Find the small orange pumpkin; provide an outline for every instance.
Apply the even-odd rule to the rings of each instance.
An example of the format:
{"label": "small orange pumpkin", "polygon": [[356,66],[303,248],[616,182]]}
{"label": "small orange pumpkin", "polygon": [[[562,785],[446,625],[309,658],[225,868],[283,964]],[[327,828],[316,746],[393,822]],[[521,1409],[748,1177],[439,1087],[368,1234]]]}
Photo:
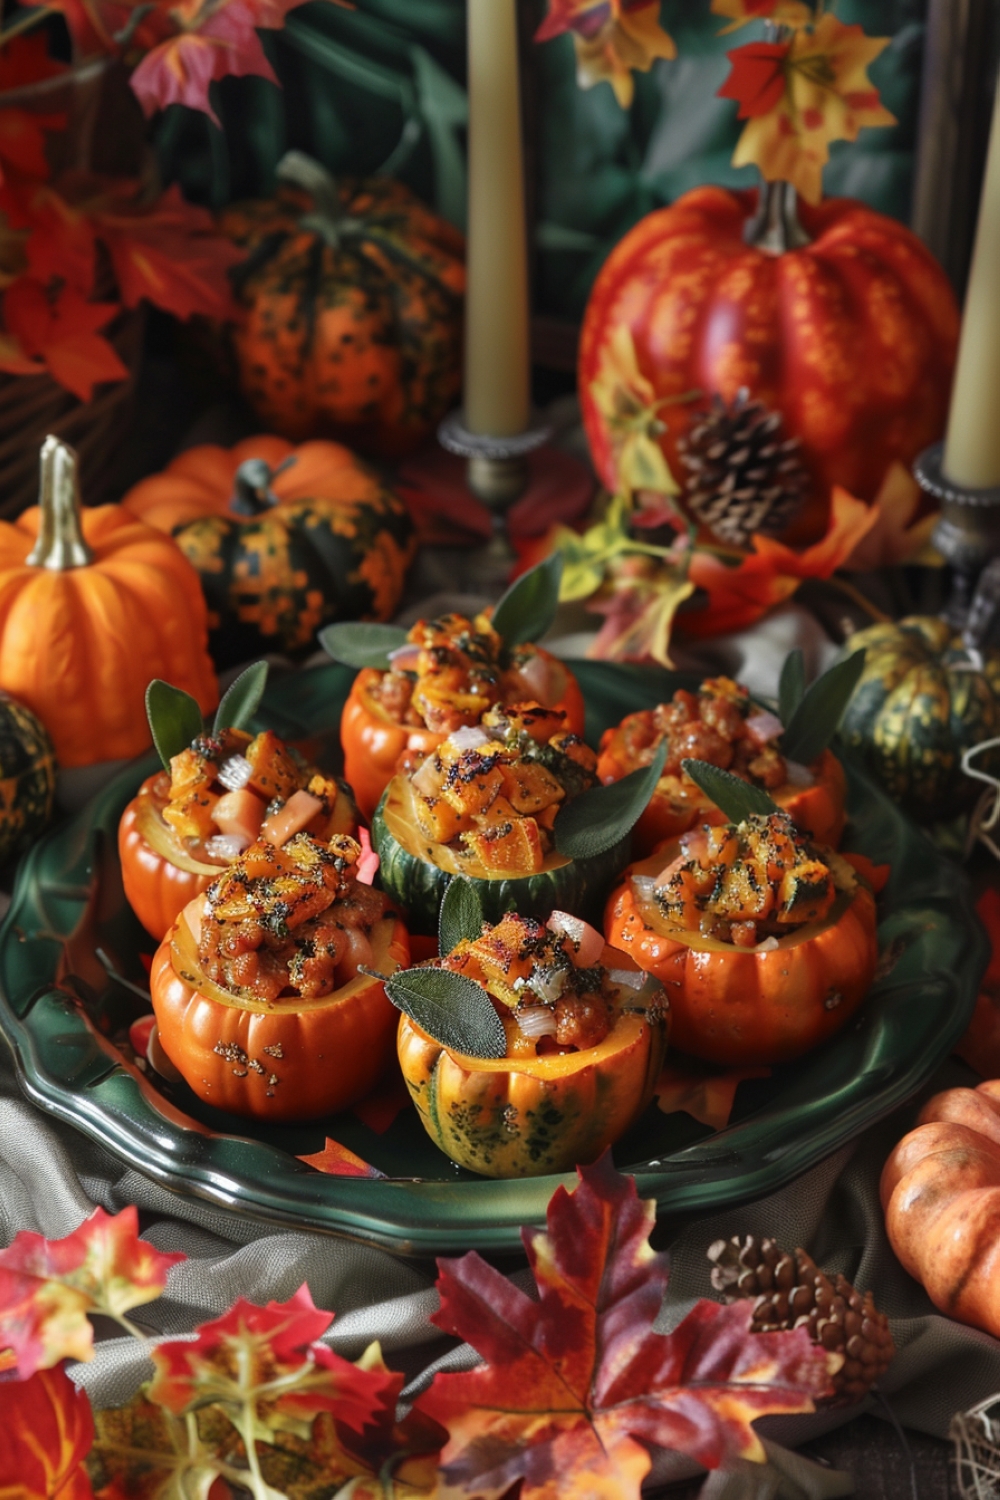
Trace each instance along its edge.
{"label": "small orange pumpkin", "polygon": [[69,768],[136,756],[151,744],[143,697],[151,675],[168,679],[192,695],[205,713],[218,701],[217,682],[207,650],[207,614],[197,575],[175,543],[119,505],[81,509],[74,450],[50,436],[42,447],[40,502],[12,523],[0,522],[0,686],[29,707],[47,727],[60,766]]}
{"label": "small orange pumpkin", "polygon": [[975,1089],[955,1088],[933,1096],[920,1113],[917,1127],[900,1141],[886,1162],[881,1181],[881,1197],[888,1238],[903,1267],[924,1286],[933,1303],[945,1314],[1000,1337],[1000,1080],[990,1080]]}

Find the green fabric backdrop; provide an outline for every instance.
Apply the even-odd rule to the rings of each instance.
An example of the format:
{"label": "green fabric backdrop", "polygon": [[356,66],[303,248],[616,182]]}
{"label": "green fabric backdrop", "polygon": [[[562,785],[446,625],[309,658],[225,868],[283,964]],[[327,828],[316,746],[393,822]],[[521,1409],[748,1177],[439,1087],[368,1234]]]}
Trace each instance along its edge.
{"label": "green fabric backdrop", "polygon": [[[191,197],[214,205],[271,190],[276,162],[290,146],[308,150],[339,174],[384,170],[405,180],[449,219],[462,226],[465,206],[464,0],[357,0],[353,10],[313,0],[290,12],[284,33],[264,33],[265,47],[284,85],[282,92],[258,79],[225,80],[217,89],[224,134],[192,112],[173,106],[161,119],[156,135],[165,176],[180,179]],[[594,275],[611,246],[642,215],[700,182],[753,182],[753,170],[734,171],[728,163],[738,131],[735,104],[715,97],[728,68],[725,52],[756,32],[721,38],[707,0],[662,0],[662,22],[678,43],[678,61],[657,63],[651,74],[638,77],[634,107],[623,113],[606,83],[585,91],[576,87],[573,46],[568,36],[530,49],[528,113],[533,120],[537,313],[579,318]],[[909,215],[926,0],[837,0],[836,13],[845,21],[863,23],[868,34],[893,37],[870,73],[899,122],[895,128],[864,131],[855,146],[835,145],[825,183],[827,192],[852,194],[903,220]],[[524,0],[525,15],[538,21],[544,0]]]}

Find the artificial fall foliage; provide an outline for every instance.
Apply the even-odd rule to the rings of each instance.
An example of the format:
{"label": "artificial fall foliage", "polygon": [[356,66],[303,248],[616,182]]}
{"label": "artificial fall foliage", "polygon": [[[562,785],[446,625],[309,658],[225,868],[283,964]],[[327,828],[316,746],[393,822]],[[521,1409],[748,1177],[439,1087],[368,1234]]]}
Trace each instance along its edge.
{"label": "artificial fall foliage", "polygon": [[578,83],[582,87],[591,87],[601,81],[609,82],[621,107],[628,108],[634,96],[633,72],[648,72],[658,58],[673,59],[676,55],[676,45],[660,24],[660,0],[550,0],[548,13],[536,32],[536,40],[542,41],[571,32],[576,53]]}
{"label": "artificial fall foliage", "polygon": [[650,1448],[674,1447],[712,1468],[765,1456],[751,1425],[762,1414],[807,1411],[828,1389],[839,1359],[813,1346],[804,1332],[753,1334],[748,1330],[752,1308],[701,1301],[671,1334],[654,1332],[667,1284],[666,1258],[649,1247],[656,1205],[638,1199],[634,1181],[615,1172],[608,1155],[581,1173],[575,1192],[558,1189],[549,1204],[547,1230],[523,1232],[540,1299],[533,1301],[475,1254],[439,1263],[437,1326],[472,1343],[486,1363],[462,1375],[438,1374],[403,1420],[396,1413],[403,1377],[387,1369],[375,1344],[353,1364],[322,1343],[333,1315],[316,1308],[305,1285],[290,1300],[260,1307],[243,1300],[187,1337],[149,1342],[153,1378],[124,1406],[93,1415],[86,1397],[65,1374],[66,1359],[93,1357],[87,1314],[108,1313],[139,1338],[124,1313],[162,1292],[170,1265],[185,1257],[163,1254],[139,1239],[134,1208],[112,1218],[100,1210],[63,1241],[22,1232],[0,1257],[0,1343],[14,1352],[0,1363],[5,1424],[0,1432],[0,1492],[28,1500],[124,1500],[216,1500],[234,1487],[260,1500],[316,1500],[336,1494],[356,1500],[412,1500],[448,1493],[500,1496],[519,1483],[521,1500],[603,1496],[634,1500],[651,1466]]}

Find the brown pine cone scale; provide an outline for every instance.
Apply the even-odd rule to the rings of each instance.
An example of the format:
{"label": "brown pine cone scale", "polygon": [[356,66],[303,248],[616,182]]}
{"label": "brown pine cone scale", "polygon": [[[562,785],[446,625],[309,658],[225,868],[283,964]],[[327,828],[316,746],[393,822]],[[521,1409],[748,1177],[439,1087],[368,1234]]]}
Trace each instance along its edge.
{"label": "brown pine cone scale", "polygon": [[744,387],[730,404],[716,394],[711,405],[677,442],[681,459],[686,469],[684,501],[691,515],[722,542],[742,548],[748,545],[754,532],[777,536],[787,527],[804,501],[809,478],[801,459],[799,440],[783,438],[783,416],[751,398]]}

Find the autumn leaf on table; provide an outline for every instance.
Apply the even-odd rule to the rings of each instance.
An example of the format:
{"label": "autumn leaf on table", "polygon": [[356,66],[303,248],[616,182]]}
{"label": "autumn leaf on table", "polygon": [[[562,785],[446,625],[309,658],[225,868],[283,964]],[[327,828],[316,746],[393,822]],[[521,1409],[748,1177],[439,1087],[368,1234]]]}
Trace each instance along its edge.
{"label": "autumn leaf on table", "polygon": [[942,558],[932,549],[931,540],[940,515],[936,512],[916,519],[922,498],[922,492],[910,470],[895,461],[889,469],[872,506],[876,516],[873,526],[861,539],[842,566],[851,570],[870,571],[885,567],[917,562],[927,565],[941,564]]}
{"label": "autumn leaf on table", "polygon": [[152,1402],[140,1391],[128,1404],[95,1413],[96,1434],[87,1464],[98,1500],[190,1500],[206,1500],[219,1475],[224,1462],[216,1456],[215,1444],[203,1438],[201,1414],[187,1421],[176,1419]]}
{"label": "autumn leaf on table", "polygon": [[665,1114],[681,1111],[713,1130],[722,1130],[728,1125],[739,1084],[745,1081],[770,1077],[771,1069],[767,1067],[730,1070],[723,1072],[707,1072],[693,1065],[681,1066],[667,1064],[657,1082],[655,1093],[659,1109]]}
{"label": "autumn leaf on table", "polygon": [[300,1155],[297,1159],[328,1175],[377,1179],[386,1175],[352,1151],[334,1139],[326,1137],[324,1147],[321,1151],[308,1155]]}
{"label": "autumn leaf on table", "polygon": [[198,314],[223,320],[233,308],[232,291],[227,271],[242,259],[245,253],[217,232],[211,213],[184,200],[178,184],[172,184],[150,210],[137,203],[96,206],[93,217],[95,232],[110,254],[122,301],[128,307],[135,307],[143,298],[182,319]]}
{"label": "autumn leaf on table", "polygon": [[7,347],[0,341],[0,369],[15,373],[38,372],[46,368],[54,379],[84,401],[90,400],[95,383],[126,378],[129,372],[109,342],[97,333],[119,311],[118,304],[88,302],[73,286],[65,285],[53,299],[45,285],[23,276],[10,285],[4,295],[3,318],[7,336]]}
{"label": "autumn leaf on table", "polygon": [[629,108],[634,96],[633,71],[647,72],[657,58],[673,59],[676,55],[676,45],[660,24],[660,0],[549,0],[549,11],[536,33],[536,40],[543,41],[571,31],[575,45],[579,85],[589,88],[602,81],[610,82],[621,108]]}
{"label": "autumn leaf on table", "polygon": [[769,21],[777,25],[797,29],[810,24],[813,19],[813,8],[801,0],[712,0],[711,9],[713,14],[729,18],[730,24],[721,30],[720,35],[724,35],[754,21]]}
{"label": "autumn leaf on table", "polygon": [[86,205],[70,201],[58,187],[46,181],[8,181],[0,189],[0,206],[12,228],[27,231],[26,252],[28,270],[34,280],[44,286],[57,279],[88,297],[93,288],[95,271],[96,233]]}
{"label": "autumn leaf on table", "polygon": [[0,167],[11,167],[30,177],[42,178],[48,175],[49,168],[45,155],[46,131],[60,130],[65,126],[66,116],[61,114],[40,114],[14,107],[0,108]]}
{"label": "autumn leaf on table", "polygon": [[855,139],[862,127],[895,124],[895,117],[881,105],[879,95],[867,76],[867,69],[888,44],[889,38],[868,38],[859,25],[846,25],[828,12],[811,28],[794,31],[788,43],[751,43],[728,54],[733,68],[718,94],[740,102],[739,118],[747,121],[733,157],[734,166],[756,164],[767,181],[783,180],[792,183],[808,202],[817,203],[822,195],[822,170],[828,159],[830,142]]}
{"label": "autumn leaf on table", "polygon": [[557,1188],[548,1207],[548,1232],[522,1231],[540,1297],[536,1303],[475,1254],[438,1262],[441,1309],[431,1320],[448,1333],[469,1341],[489,1363],[462,1374],[438,1374],[417,1407],[447,1426],[450,1436],[441,1458],[445,1481],[477,1495],[498,1496],[521,1479],[520,1500],[638,1499],[641,1483],[651,1469],[650,1446],[672,1447],[712,1469],[740,1457],[761,1460],[764,1451],[750,1423],[766,1413],[811,1411],[813,1398],[828,1390],[831,1366],[804,1331],[763,1336],[749,1333],[752,1307],[699,1302],[671,1335],[652,1331],[667,1285],[667,1258],[649,1247],[656,1204],[639,1201],[633,1180],[617,1174],[607,1152],[596,1165],[578,1170],[582,1181],[572,1194]]}
{"label": "autumn leaf on table", "polygon": [[588,656],[598,659],[635,662],[654,661],[671,668],[670,646],[677,609],[694,593],[695,587],[688,575],[689,549],[684,545],[673,561],[661,562],[642,556],[622,557],[610,566],[605,584],[587,606],[590,612],[604,616],[604,623],[588,650]]}
{"label": "autumn leaf on table", "polygon": [[94,1433],[94,1421],[87,1395],[73,1384],[61,1366],[37,1372],[27,1379],[0,1384],[0,1494],[6,1500],[89,1500],[93,1492],[83,1462],[90,1448]]}
{"label": "autumn leaf on table", "polygon": [[129,1207],[112,1217],[99,1208],[69,1236],[53,1241],[31,1231],[21,1231],[7,1249],[0,1251],[0,1346],[14,1349],[20,1378],[26,1379],[37,1369],[51,1367],[64,1357],[88,1361],[92,1356],[92,1332],[86,1313],[104,1314],[128,1326],[125,1313],[161,1295],[170,1267],[186,1258],[180,1253],[161,1252],[139,1238],[136,1208]]}

